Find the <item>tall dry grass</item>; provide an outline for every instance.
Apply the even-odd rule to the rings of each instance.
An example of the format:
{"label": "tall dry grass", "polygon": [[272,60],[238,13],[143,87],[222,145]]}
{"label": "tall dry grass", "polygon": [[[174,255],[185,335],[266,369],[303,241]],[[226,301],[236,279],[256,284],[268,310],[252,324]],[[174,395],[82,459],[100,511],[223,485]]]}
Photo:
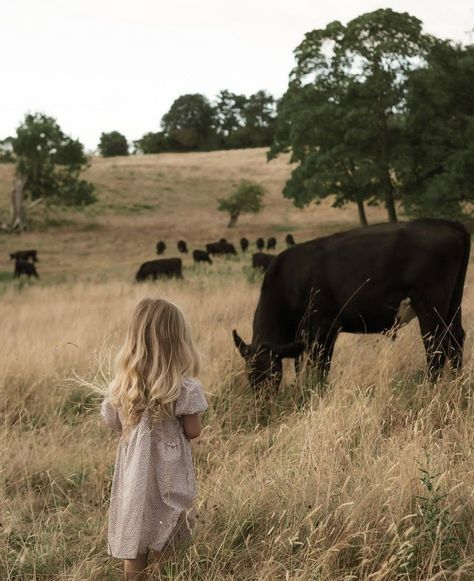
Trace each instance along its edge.
{"label": "tall dry grass", "polygon": [[[98,420],[98,395],[73,380],[75,375],[102,385],[110,372],[110,363],[135,304],[143,296],[161,296],[177,302],[189,317],[204,359],[203,379],[210,405],[203,434],[193,447],[199,487],[199,518],[194,545],[179,561],[168,564],[163,578],[199,581],[236,580],[462,579],[474,579],[472,519],[474,505],[473,406],[471,391],[473,366],[471,337],[468,333],[465,373],[458,379],[447,376],[435,387],[423,381],[424,356],[416,322],[402,330],[395,342],[379,336],[341,336],[338,342],[328,388],[313,386],[310,372],[297,380],[288,364],[284,384],[267,413],[246,386],[242,362],[233,346],[230,331],[234,326],[248,339],[259,285],[246,280],[237,261],[220,261],[220,276],[198,269],[184,280],[141,285],[115,281],[5,289],[0,302],[1,453],[0,579],[120,580],[120,564],[106,555],[106,514],[117,439]],[[473,320],[474,299],[468,285],[464,305],[465,327],[470,330]]]}

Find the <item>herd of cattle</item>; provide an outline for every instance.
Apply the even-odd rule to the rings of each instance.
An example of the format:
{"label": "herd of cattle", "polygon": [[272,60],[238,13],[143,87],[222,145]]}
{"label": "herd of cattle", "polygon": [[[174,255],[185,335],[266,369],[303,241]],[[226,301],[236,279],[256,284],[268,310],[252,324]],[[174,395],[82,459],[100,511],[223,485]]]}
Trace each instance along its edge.
{"label": "herd of cattle", "polygon": [[[135,279],[140,282],[149,279],[155,280],[160,277],[170,277],[182,278],[182,258],[163,258],[149,261],[142,264],[136,274]],[[39,263],[37,250],[20,250],[10,254],[10,259],[15,261],[13,277],[17,278],[23,275],[39,278],[35,262]],[[201,249],[194,249],[192,255],[195,263],[213,263],[212,256],[238,255],[235,246],[222,237],[218,242],[208,243],[205,250]],[[259,237],[255,242],[257,250],[252,256],[252,267],[265,271],[276,255],[263,252],[265,248],[265,238]],[[187,254],[188,250],[187,242],[180,239],[177,243],[178,253]],[[266,250],[275,250],[277,245],[277,239],[273,236],[268,238],[266,245]],[[243,236],[240,240],[240,247],[244,255],[248,250],[251,242]],[[156,251],[158,255],[163,255],[167,248],[166,243],[161,240],[156,244]],[[285,239],[287,248],[296,244],[292,234],[288,234]]]}
{"label": "herd of cattle", "polygon": [[[170,277],[182,278],[182,262],[181,258],[160,258],[143,263],[137,272],[135,277],[137,281],[143,281],[147,279],[151,279],[155,280],[160,277]],[[213,263],[212,258],[216,256],[237,255],[236,249],[233,243],[229,242],[223,237],[217,242],[212,242],[205,245],[205,249],[194,249],[192,253],[193,259],[195,263]],[[265,271],[275,257],[275,254],[265,253],[265,239],[260,236],[255,243],[257,250],[252,256],[252,267],[259,270]],[[188,254],[188,249],[187,242],[180,239],[177,243],[177,249],[180,254]],[[240,247],[243,254],[247,253],[250,246],[250,241],[245,237],[240,238]],[[167,248],[166,243],[160,239],[156,246],[156,251],[158,255],[163,255]],[[273,236],[268,238],[266,245],[267,250],[275,250],[277,245],[277,239]],[[292,234],[288,234],[285,239],[286,246],[290,247],[296,244]]]}
{"label": "herd of cattle", "polygon": [[[447,360],[454,371],[461,369],[465,334],[462,324],[461,307],[471,243],[470,234],[461,223],[445,220],[424,219],[415,221],[375,225],[339,233],[297,244],[290,233],[286,238],[287,248],[278,254],[264,254],[265,241],[260,237],[256,242],[257,252],[252,255],[252,266],[266,270],[253,320],[253,336],[250,343],[245,343],[235,329],[232,333],[235,345],[247,364],[249,381],[254,387],[264,382],[276,389],[281,381],[283,358],[294,359],[297,372],[304,354],[323,379],[328,373],[336,340],[340,332],[357,333],[383,333],[390,332],[417,317],[426,353],[429,376],[433,381],[438,378]],[[162,258],[143,263],[136,274],[137,281],[165,276],[182,278],[182,258]],[[193,251],[193,261],[212,263],[212,256],[237,254],[235,246],[224,238]],[[37,250],[13,252],[9,257],[15,261],[14,277],[24,274],[36,277]],[[244,255],[251,246],[247,238],[241,238],[240,247]],[[188,254],[187,243],[181,239],[177,245],[179,253]],[[159,256],[167,250],[165,242],[159,241],[156,248]],[[266,250],[276,249],[276,238],[267,239]]]}

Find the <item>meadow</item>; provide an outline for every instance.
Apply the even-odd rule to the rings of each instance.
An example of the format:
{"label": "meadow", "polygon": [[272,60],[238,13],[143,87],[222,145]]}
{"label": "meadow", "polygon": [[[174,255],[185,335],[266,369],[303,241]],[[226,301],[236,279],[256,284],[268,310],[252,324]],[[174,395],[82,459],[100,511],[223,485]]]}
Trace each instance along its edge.
{"label": "meadow", "polygon": [[[163,238],[169,245],[167,256],[176,255],[174,241],[184,237],[192,249],[223,235],[236,242],[240,236],[276,235],[280,251],[285,233],[292,232],[298,241],[357,226],[356,208],[332,209],[329,202],[298,211],[280,193],[290,170],[287,158],[266,163],[263,150],[94,159],[87,175],[96,185],[100,202],[81,211],[37,206],[32,212],[32,230],[20,236],[0,234],[0,449],[2,454],[0,520],[0,580],[121,580],[121,563],[106,555],[107,508],[117,439],[99,420],[100,396],[95,388],[105,388],[126,323],[137,301],[146,296],[163,297],[178,303],[189,318],[203,358],[202,380],[210,403],[202,436],[193,444],[199,492],[195,543],[178,562],[167,564],[162,579],[202,581],[296,580],[300,581],[473,579],[474,575],[473,511],[474,507],[473,348],[474,297],[470,270],[462,308],[467,333],[464,374],[454,379],[448,371],[439,383],[431,386],[424,377],[424,354],[416,320],[400,331],[397,338],[342,335],[338,341],[328,387],[316,386],[309,370],[297,379],[290,364],[286,364],[284,381],[273,404],[265,411],[246,383],[243,362],[232,343],[231,330],[236,327],[245,340],[250,339],[252,315],[258,298],[260,277],[249,269],[249,257],[219,258],[214,264],[195,267],[189,257],[184,258],[184,280],[137,284],[132,281],[139,263],[154,257],[155,242]],[[226,229],[227,217],[216,211],[216,199],[229,193],[242,177],[260,181],[268,190],[262,214],[241,217],[235,230]],[[12,281],[8,251],[38,248],[40,281]],[[0,213],[6,214],[11,166],[0,166]],[[383,208],[369,208],[369,221],[385,220]]]}

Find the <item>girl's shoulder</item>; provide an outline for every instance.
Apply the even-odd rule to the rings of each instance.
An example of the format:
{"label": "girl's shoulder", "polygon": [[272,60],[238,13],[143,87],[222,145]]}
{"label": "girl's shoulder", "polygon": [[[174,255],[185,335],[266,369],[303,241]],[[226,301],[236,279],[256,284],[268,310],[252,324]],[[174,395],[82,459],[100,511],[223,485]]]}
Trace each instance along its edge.
{"label": "girl's shoulder", "polygon": [[197,413],[201,413],[207,410],[208,406],[203,386],[200,380],[194,377],[183,377],[180,395],[177,397],[175,408],[175,416],[190,415]]}

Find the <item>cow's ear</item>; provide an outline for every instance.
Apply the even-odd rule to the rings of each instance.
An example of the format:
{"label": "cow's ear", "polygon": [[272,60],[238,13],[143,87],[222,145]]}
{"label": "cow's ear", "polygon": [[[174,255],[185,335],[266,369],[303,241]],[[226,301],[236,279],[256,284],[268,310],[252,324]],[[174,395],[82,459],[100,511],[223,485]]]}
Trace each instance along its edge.
{"label": "cow's ear", "polygon": [[272,351],[281,358],[295,358],[301,355],[305,348],[305,343],[300,341],[296,341],[298,342],[294,342],[282,345],[278,345],[273,348]]}
{"label": "cow's ear", "polygon": [[249,356],[250,351],[249,347],[241,338],[238,334],[235,328],[232,332],[234,342],[241,355],[241,356],[245,358]]}

